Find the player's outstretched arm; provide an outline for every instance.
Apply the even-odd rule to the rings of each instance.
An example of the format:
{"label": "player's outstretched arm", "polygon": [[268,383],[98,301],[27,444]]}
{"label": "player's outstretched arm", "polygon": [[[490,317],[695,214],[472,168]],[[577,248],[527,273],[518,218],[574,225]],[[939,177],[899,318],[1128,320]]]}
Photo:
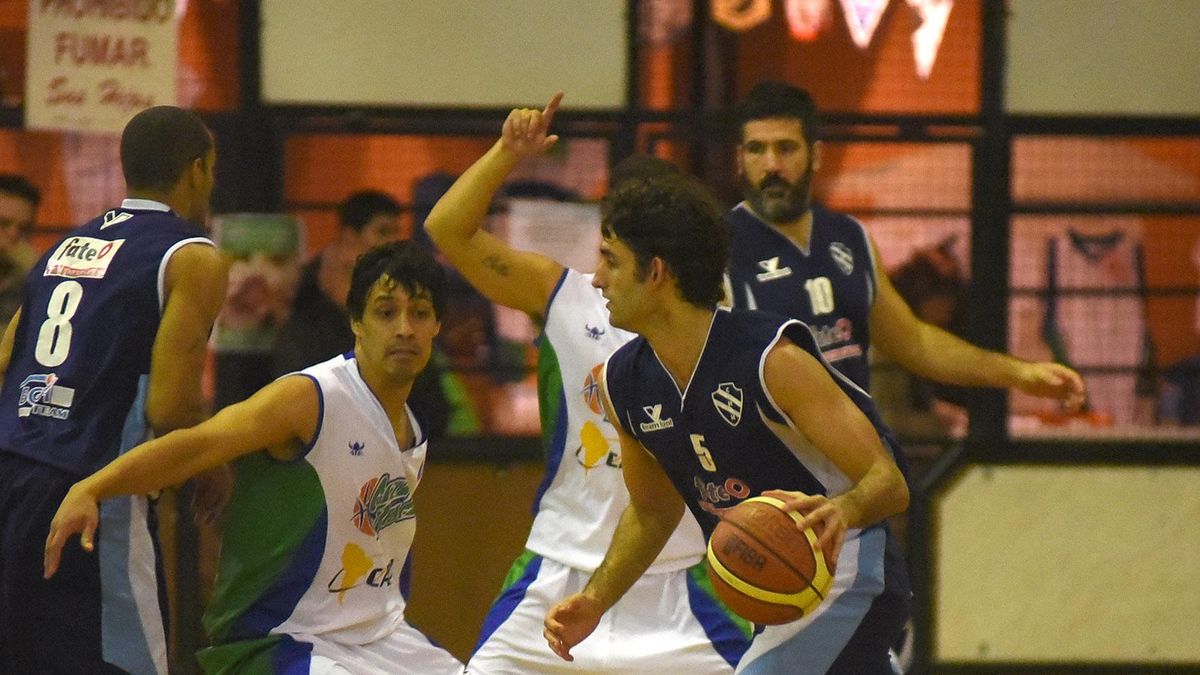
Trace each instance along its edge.
{"label": "player's outstretched arm", "polygon": [[[544,621],[544,635],[551,650],[567,661],[574,660],[569,651],[594,631],[602,615],[620,599],[652,563],[678,525],[684,509],[684,502],[659,464],[643,445],[615,424],[621,444],[623,477],[630,494],[630,504],[623,512],[605,557],[582,591],[563,600],[549,610]],[[618,419],[613,412],[603,386],[602,395],[610,419]]]}
{"label": "player's outstretched arm", "polygon": [[789,507],[805,515],[800,527],[804,529],[820,521],[825,526],[819,540],[820,546],[838,555],[846,529],[866,527],[905,510],[908,505],[909,494],[905,480],[868,417],[838,385],[824,365],[807,352],[785,339],[772,349],[765,362],[764,375],[767,390],[798,431],[803,434],[853,482],[853,486],[844,493],[830,497],[789,493],[792,497],[781,497]]}
{"label": "player's outstretched arm", "polygon": [[482,229],[489,205],[506,178],[522,159],[542,153],[557,142],[559,136],[549,134],[549,129],[563,96],[562,92],[557,92],[544,109],[514,109],[505,121],[500,139],[458,179],[436,204],[426,220],[424,228],[436,246],[470,283],[492,301],[538,317],[543,312],[564,268],[548,257],[530,252],[514,250],[505,243]]}
{"label": "player's outstretched arm", "polygon": [[877,295],[870,312],[870,330],[875,346],[906,369],[933,381],[964,386],[1017,388],[1031,395],[1058,399],[1071,410],[1080,407],[1086,398],[1083,379],[1072,369],[1056,363],[1033,363],[1001,353],[980,348],[938,327],[920,320],[896,290],[883,270],[876,264]]}
{"label": "player's outstretched arm", "polygon": [[94,545],[93,536],[98,523],[98,502],[115,496],[145,494],[180,483],[197,474],[221,465],[237,457],[265,448],[282,459],[294,454],[302,444],[310,441],[316,432],[319,404],[316,386],[311,379],[296,374],[273,382],[243,402],[227,407],[210,419],[196,426],[175,431],[138,446],[76,484],[69,490],[52,521],[45,548],[44,574],[48,579],[57,569],[62,548],[73,534],[80,534],[82,547],[90,552]]}

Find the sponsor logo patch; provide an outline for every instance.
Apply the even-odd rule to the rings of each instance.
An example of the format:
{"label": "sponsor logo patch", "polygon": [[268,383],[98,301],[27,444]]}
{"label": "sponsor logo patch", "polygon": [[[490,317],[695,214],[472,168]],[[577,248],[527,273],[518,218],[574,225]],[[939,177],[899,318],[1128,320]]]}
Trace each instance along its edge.
{"label": "sponsor logo patch", "polygon": [[58,379],[55,374],[31,374],[22,381],[18,404],[18,417],[36,415],[58,419],[67,419],[73,402],[74,389],[56,384]]}
{"label": "sponsor logo patch", "polygon": [[55,276],[71,278],[104,278],[117,252],[126,240],[120,239],[111,241],[89,237],[77,236],[65,239],[48,259],[43,276]]}
{"label": "sponsor logo patch", "polygon": [[764,271],[755,275],[758,282],[766,282],[790,276],[793,273],[790,267],[779,267],[780,260],[779,256],[767,259],[758,261],[758,265]]}
{"label": "sponsor logo patch", "polygon": [[643,410],[650,419],[650,422],[643,422],[638,425],[643,432],[652,432],[672,428],[674,425],[673,419],[669,418],[665,419],[661,419],[662,411],[662,404],[656,404],[649,406],[644,406]]}

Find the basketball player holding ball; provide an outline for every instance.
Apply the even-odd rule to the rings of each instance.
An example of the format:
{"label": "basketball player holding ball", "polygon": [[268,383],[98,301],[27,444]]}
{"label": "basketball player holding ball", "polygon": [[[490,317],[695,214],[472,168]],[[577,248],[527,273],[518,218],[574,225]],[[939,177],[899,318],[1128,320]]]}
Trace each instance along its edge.
{"label": "basketball player holding ball", "polygon": [[717,310],[730,241],[714,201],[700,185],[680,176],[625,182],[607,197],[603,208],[601,262],[593,281],[606,298],[612,325],[640,334],[609,357],[602,378],[603,397],[620,438],[630,499],[604,560],[582,591],[556,604],[546,615],[544,633],[551,649],[565,659],[599,625],[602,615],[626,592],[659,551],[687,507],[710,537],[722,511],[760,494],[781,500],[785,508],[805,515],[797,528],[819,531],[818,545],[836,564],[836,575],[827,597],[802,619],[761,629],[737,667],[740,673],[892,673],[887,649],[909,615],[909,590],[903,560],[883,520],[907,508],[908,489],[887,445],[891,443],[868,396],[825,362],[810,331],[800,322],[764,313]]}

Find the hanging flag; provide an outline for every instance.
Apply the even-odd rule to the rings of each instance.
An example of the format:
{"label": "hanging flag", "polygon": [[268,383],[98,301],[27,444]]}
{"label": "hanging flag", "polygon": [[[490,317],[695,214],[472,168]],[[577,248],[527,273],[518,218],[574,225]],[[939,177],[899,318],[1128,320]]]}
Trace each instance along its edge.
{"label": "hanging flag", "polygon": [[928,79],[936,59],[947,25],[949,15],[953,5],[953,0],[907,0],[910,7],[917,13],[920,24],[911,36],[917,75],[922,79]]}
{"label": "hanging flag", "polygon": [[784,8],[791,35],[795,39],[802,42],[813,42],[824,29],[828,28],[832,21],[831,0],[784,0]]}
{"label": "hanging flag", "polygon": [[771,0],[712,0],[710,7],[711,18],[716,23],[728,29],[741,32],[754,28],[769,19],[771,14]]}
{"label": "hanging flag", "polygon": [[861,49],[865,49],[869,46],[880,20],[888,5],[888,0],[840,0],[846,21],[852,40]]}

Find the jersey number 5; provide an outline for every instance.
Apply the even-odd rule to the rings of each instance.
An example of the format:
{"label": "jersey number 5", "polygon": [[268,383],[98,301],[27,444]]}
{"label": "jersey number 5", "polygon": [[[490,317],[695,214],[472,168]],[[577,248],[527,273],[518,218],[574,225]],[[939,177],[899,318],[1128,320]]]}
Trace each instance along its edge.
{"label": "jersey number 5", "polygon": [[706,471],[715,472],[716,468],[715,462],[710,452],[704,445],[704,436],[700,434],[691,434],[690,439],[692,443],[694,451],[701,465]]}
{"label": "jersey number 5", "polygon": [[70,280],[59,283],[51,294],[47,308],[47,318],[40,327],[35,348],[35,358],[41,364],[48,367],[55,367],[60,365],[66,360],[69,353],[72,334],[72,327],[70,320],[78,309],[83,293],[83,287],[78,281]]}

